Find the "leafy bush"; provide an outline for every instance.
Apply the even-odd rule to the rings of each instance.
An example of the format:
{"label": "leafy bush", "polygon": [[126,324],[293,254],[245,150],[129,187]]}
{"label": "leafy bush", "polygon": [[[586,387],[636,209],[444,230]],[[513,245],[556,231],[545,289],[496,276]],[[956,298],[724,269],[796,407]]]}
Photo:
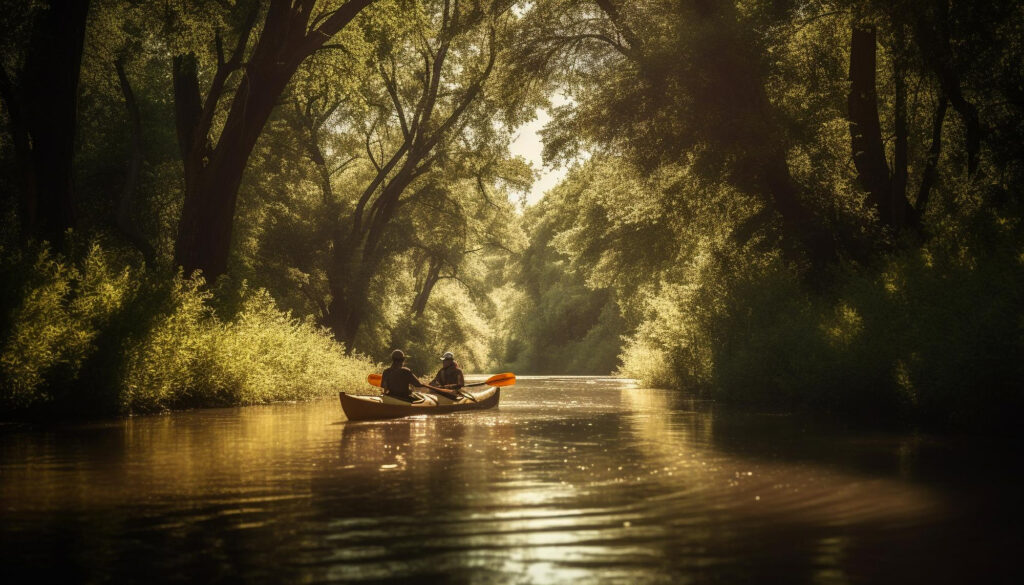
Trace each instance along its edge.
{"label": "leafy bush", "polygon": [[55,398],[72,383],[94,347],[96,337],[136,289],[132,270],[128,267],[116,269],[95,243],[88,249],[79,263],[70,263],[44,246],[30,263],[24,255],[4,259],[4,271],[10,278],[9,282],[21,284],[21,303],[7,316],[0,361],[0,375],[2,379],[0,403],[9,408],[26,408]]}
{"label": "leafy bush", "polygon": [[376,366],[364,358],[344,356],[343,348],[324,330],[280,310],[267,291],[242,289],[236,313],[222,319],[212,309],[215,299],[201,279],[153,273],[116,257],[95,243],[78,259],[63,258],[43,247],[30,263],[22,256],[4,258],[3,270],[19,287],[18,303],[5,314],[4,336],[0,352],[0,408],[11,413],[33,411],[96,414],[152,412],[176,408],[307,399],[327,395],[339,389],[365,387],[364,375]]}
{"label": "leafy bush", "polygon": [[702,314],[696,295],[700,292],[697,288],[662,283],[659,292],[643,296],[647,298],[644,309],[646,315],[636,332],[627,339],[621,358],[622,366],[618,374],[642,380],[646,385],[656,387],[705,388],[711,377],[710,340],[706,338],[707,329],[700,321]]}
{"label": "leafy bush", "polygon": [[734,251],[703,271],[693,272],[690,286],[666,286],[648,301],[646,318],[626,345],[621,373],[655,385],[687,388],[724,401],[760,409],[815,410],[872,423],[917,422],[934,428],[996,431],[1013,427],[1012,419],[1024,403],[1024,311],[1024,263],[1009,228],[1000,229],[971,229],[988,237],[967,239],[956,232],[940,235],[927,245],[892,254],[878,267],[842,267],[828,293],[809,294],[795,272],[780,262]]}

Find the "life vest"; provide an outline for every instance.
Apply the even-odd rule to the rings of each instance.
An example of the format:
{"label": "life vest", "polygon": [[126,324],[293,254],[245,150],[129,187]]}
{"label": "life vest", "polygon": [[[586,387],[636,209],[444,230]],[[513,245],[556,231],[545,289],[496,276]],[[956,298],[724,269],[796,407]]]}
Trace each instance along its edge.
{"label": "life vest", "polygon": [[416,379],[409,368],[391,366],[382,372],[381,387],[387,390],[389,394],[399,396],[407,396],[411,393],[410,384],[410,380]]}
{"label": "life vest", "polygon": [[453,363],[451,366],[444,367],[439,371],[436,377],[440,384],[444,386],[452,384],[460,384],[462,377],[462,372],[457,363]]}

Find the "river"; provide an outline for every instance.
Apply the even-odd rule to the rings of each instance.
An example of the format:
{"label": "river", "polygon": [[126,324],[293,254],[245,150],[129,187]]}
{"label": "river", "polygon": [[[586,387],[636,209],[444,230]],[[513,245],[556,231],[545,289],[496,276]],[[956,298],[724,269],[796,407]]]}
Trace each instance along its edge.
{"label": "river", "polygon": [[1019,554],[1024,551],[1019,460],[996,442],[850,430],[793,416],[736,413],[668,391],[639,388],[628,380],[586,377],[521,377],[517,386],[503,389],[499,409],[383,422],[346,422],[336,398],[306,403],[192,411],[73,425],[0,427],[0,552],[6,583],[329,583],[783,583],[790,584],[1023,582]]}

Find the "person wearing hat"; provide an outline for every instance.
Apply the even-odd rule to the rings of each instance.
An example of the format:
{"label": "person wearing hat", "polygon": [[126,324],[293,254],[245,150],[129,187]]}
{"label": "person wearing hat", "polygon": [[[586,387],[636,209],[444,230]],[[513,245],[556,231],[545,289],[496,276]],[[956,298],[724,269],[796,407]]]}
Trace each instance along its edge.
{"label": "person wearing hat", "polygon": [[446,352],[441,356],[442,367],[434,378],[429,384],[456,391],[460,390],[465,384],[463,372],[458,366],[455,360],[452,352]]}
{"label": "person wearing hat", "polygon": [[404,367],[406,356],[402,350],[397,349],[392,352],[392,365],[382,372],[381,386],[388,395],[407,401],[413,401],[411,387],[428,389],[457,400],[458,396],[444,390],[423,384],[408,368]]}

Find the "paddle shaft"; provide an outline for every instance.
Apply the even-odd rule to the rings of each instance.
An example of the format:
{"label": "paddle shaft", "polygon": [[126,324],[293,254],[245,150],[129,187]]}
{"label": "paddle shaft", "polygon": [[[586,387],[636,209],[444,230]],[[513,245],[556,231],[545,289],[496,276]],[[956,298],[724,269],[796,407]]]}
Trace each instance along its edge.
{"label": "paddle shaft", "polygon": [[[505,373],[492,376],[485,381],[464,385],[464,387],[472,387],[486,385],[490,385],[500,387],[514,385],[516,380],[515,375],[511,373]],[[374,386],[380,387],[382,382],[382,375],[374,373],[367,376],[367,382]]]}
{"label": "paddle shaft", "polygon": [[435,387],[428,385],[423,385],[427,388],[434,392],[447,397],[453,400],[457,400],[460,398],[460,394],[458,392],[453,390]]}
{"label": "paddle shaft", "polygon": [[[490,385],[498,387],[509,386],[515,384],[515,375],[511,373],[505,373],[492,376],[485,381],[466,385],[462,387],[469,387],[486,385]],[[423,386],[434,392],[456,401],[461,396],[469,399],[474,402],[478,401],[476,397],[469,393],[458,390],[443,389],[428,385]],[[381,387],[382,378],[381,374],[370,374],[367,379],[368,383],[374,386]]]}

